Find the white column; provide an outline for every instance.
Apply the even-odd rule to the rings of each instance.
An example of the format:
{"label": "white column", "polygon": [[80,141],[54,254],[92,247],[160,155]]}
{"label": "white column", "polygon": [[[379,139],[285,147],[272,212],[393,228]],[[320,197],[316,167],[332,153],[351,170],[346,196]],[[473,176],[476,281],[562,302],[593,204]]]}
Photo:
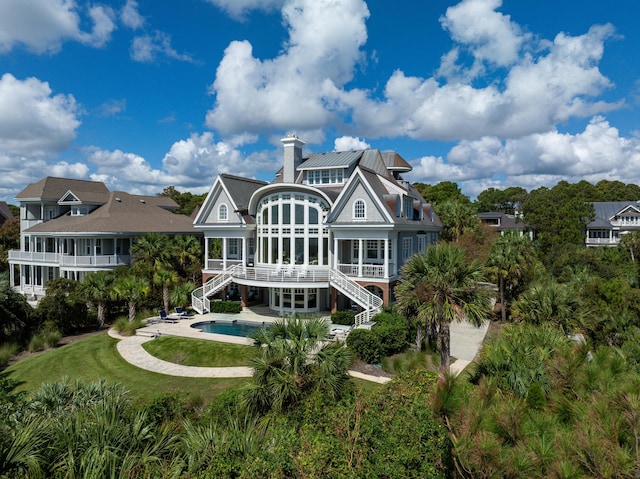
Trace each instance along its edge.
{"label": "white column", "polygon": [[388,251],[389,239],[385,237],[383,246],[384,248],[384,255],[383,253],[384,261],[384,278],[389,278],[389,256]]}
{"label": "white column", "polygon": [[358,260],[358,277],[362,277],[363,273],[363,248],[364,240],[360,238],[361,239],[358,239],[359,244],[359,248],[358,255],[359,255]]}
{"label": "white column", "polygon": [[333,251],[332,258],[330,258],[330,264],[333,264],[333,268],[335,269],[339,269],[338,265],[339,257],[338,253],[339,249],[339,244],[338,239],[334,237],[334,246]]}
{"label": "white column", "polygon": [[222,238],[222,262],[223,270],[226,270],[227,250],[227,238]]}
{"label": "white column", "polygon": [[204,243],[205,243],[204,260],[204,268],[207,269],[208,269],[209,249],[210,238],[206,237]]}
{"label": "white column", "polygon": [[247,239],[248,238],[244,237],[242,239],[242,265],[245,266],[247,262],[248,258],[247,253]]}

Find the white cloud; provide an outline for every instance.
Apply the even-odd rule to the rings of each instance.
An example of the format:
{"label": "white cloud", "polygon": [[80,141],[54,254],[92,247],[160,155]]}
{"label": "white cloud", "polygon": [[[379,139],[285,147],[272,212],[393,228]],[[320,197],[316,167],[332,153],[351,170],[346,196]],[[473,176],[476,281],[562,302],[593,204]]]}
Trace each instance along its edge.
{"label": "white cloud", "polygon": [[126,110],[127,103],[126,99],[113,99],[103,103],[98,109],[98,114],[104,117],[115,116],[122,112]]}
{"label": "white cloud", "polygon": [[127,0],[125,5],[120,12],[120,18],[123,24],[129,28],[135,30],[143,27],[145,22],[144,17],[139,14],[138,9],[138,2],[135,0]]}
{"label": "white cloud", "polygon": [[577,182],[581,180],[596,182],[602,179],[616,179],[628,183],[640,184],[640,139],[621,137],[618,130],[610,125],[605,118],[598,116],[592,119],[583,132],[574,135],[555,131],[531,135],[506,141],[493,137],[486,137],[476,140],[464,140],[450,150],[447,158],[427,156],[413,162],[414,169],[411,175],[412,180],[433,183],[446,180],[458,182],[467,194],[477,194],[489,185],[496,187],[519,186],[529,189],[541,186],[553,186],[559,181]]}
{"label": "white cloud", "polygon": [[284,0],[205,0],[228,13],[233,18],[240,20],[242,20],[249,11],[254,10],[270,11],[280,8],[284,2]]}
{"label": "white cloud", "polygon": [[334,151],[347,151],[369,149],[370,145],[366,142],[356,137],[343,136],[335,139],[334,144]]}
{"label": "white cloud", "polygon": [[[611,25],[595,26],[583,35],[571,36],[560,32],[553,41],[541,40],[525,32],[506,15],[495,10],[501,6],[501,0],[466,0],[448,9],[441,22],[457,44],[443,58],[437,77],[421,78],[396,70],[386,83],[380,96],[373,90],[349,89],[348,84],[362,58],[362,48],[367,38],[365,21],[370,13],[362,0],[335,1],[289,0],[283,4],[282,15],[289,32],[289,39],[280,55],[271,59],[256,59],[249,41],[233,41],[226,49],[210,91],[215,95],[215,105],[207,114],[206,125],[228,136],[245,132],[268,134],[295,130],[300,136],[332,127],[343,131],[345,122],[350,122],[349,129],[367,138],[406,137],[417,140],[437,140],[450,141],[491,136],[510,138],[553,130],[558,123],[574,118],[587,118],[621,107],[623,102],[609,103],[599,100],[600,94],[613,85],[598,69],[606,41],[615,35]],[[473,58],[472,65],[461,64],[461,50],[470,52]]]}
{"label": "white cloud", "polygon": [[346,0],[339,2],[332,0],[290,0],[284,3],[282,14],[289,31],[289,38],[283,54],[273,59],[263,61],[253,56],[252,45],[246,41],[235,41],[228,46],[218,67],[211,91],[216,97],[214,108],[208,112],[206,121],[208,126],[228,135],[245,132],[284,131],[295,128],[297,132],[305,130],[316,130],[339,120],[325,102],[333,100],[322,95],[324,90],[335,84],[339,88],[352,79],[354,65],[362,60],[361,47],[367,39],[365,21],[369,14],[366,4],[361,0]]}
{"label": "white cloud", "polygon": [[132,42],[131,47],[131,58],[136,61],[144,63],[151,63],[156,61],[159,56],[165,56],[180,61],[193,62],[191,55],[178,53],[171,45],[171,36],[164,32],[157,31],[152,35],[144,35],[135,37]]}
{"label": "white cloud", "polygon": [[281,162],[281,158],[274,160],[267,152],[257,152],[245,157],[242,153],[231,144],[224,142],[215,142],[211,131],[200,134],[193,133],[188,139],[175,142],[162,160],[162,168],[155,168],[141,156],[116,149],[111,151],[95,147],[86,148],[84,152],[88,160],[94,167],[90,176],[93,180],[105,182],[110,189],[145,194],[156,194],[169,185],[175,186],[178,190],[199,193],[207,191],[218,173],[225,173],[247,177],[255,177],[259,171],[274,171]]}
{"label": "white cloud", "polygon": [[502,0],[465,0],[460,3],[447,9],[446,13],[440,20],[443,27],[450,33],[453,40],[469,48],[473,56],[479,61],[488,61],[499,66],[507,66],[516,62],[519,57],[519,51],[522,44],[529,36],[523,33],[518,25],[510,21],[510,16],[502,14],[496,11],[502,4]]}
{"label": "white cloud", "polygon": [[78,117],[78,107],[73,96],[61,94],[53,95],[48,83],[34,78],[29,78],[23,81],[15,78],[12,74],[5,73],[0,79],[0,153],[13,156],[42,157],[50,157],[68,148],[76,134],[76,130],[80,124]]}
{"label": "white cloud", "polygon": [[[95,47],[103,46],[110,38],[111,33],[116,28],[113,20],[114,14],[110,8],[96,5],[89,8],[87,12],[79,11],[74,0],[1,0],[0,5],[0,53],[9,51],[20,44],[37,53],[57,52],[63,42],[71,40]],[[81,30],[80,24],[84,21],[81,14],[87,14],[93,24],[93,29],[89,32]]]}

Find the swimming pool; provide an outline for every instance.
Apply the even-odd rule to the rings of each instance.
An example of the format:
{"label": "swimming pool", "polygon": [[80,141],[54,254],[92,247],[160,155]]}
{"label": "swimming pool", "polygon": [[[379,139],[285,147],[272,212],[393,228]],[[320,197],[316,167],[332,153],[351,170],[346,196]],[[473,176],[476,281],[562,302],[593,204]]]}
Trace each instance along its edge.
{"label": "swimming pool", "polygon": [[193,328],[199,329],[203,332],[235,336],[240,337],[248,337],[250,333],[256,331],[260,328],[264,327],[265,323],[263,322],[244,322],[235,320],[229,321],[209,321],[196,323],[190,326]]}

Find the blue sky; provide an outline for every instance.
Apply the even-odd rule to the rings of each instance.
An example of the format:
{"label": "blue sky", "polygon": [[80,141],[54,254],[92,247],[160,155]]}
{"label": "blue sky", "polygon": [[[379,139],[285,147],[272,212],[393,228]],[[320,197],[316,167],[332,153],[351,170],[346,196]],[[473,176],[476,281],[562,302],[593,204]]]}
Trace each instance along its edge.
{"label": "blue sky", "polygon": [[48,175],[101,180],[111,189],[153,195],[171,184],[181,191],[206,192],[219,172],[271,180],[282,159],[280,139],[293,132],[306,142],[305,151],[314,152],[363,148],[394,149],[415,167],[408,179],[430,183],[454,180],[471,198],[488,187],[522,186],[528,190],[567,181],[611,179],[640,184],[640,62],[639,2],[635,0],[587,1],[447,0],[136,0],[0,0],[0,198],[10,201],[27,184]]}

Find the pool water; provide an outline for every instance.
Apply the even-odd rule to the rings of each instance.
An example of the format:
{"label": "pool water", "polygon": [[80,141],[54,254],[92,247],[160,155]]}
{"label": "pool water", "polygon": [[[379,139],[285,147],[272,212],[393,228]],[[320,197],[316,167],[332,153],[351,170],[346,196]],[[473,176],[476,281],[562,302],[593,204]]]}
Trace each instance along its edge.
{"label": "pool water", "polygon": [[240,337],[248,337],[250,333],[254,332],[263,327],[264,323],[255,322],[249,323],[233,321],[207,321],[193,324],[191,327],[196,328],[208,333],[222,334]]}

